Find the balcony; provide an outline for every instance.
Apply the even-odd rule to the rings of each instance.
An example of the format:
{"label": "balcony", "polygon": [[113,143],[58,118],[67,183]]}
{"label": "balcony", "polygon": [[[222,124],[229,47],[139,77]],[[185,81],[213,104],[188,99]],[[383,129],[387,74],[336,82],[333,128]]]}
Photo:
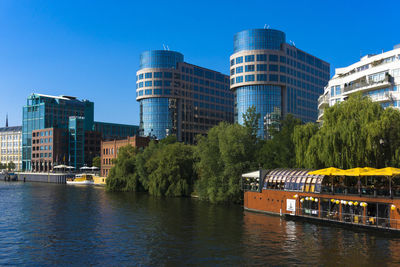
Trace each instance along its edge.
{"label": "balcony", "polygon": [[329,106],[329,94],[325,94],[327,95],[321,95],[318,99],[318,107],[319,109],[324,108],[328,106]]}
{"label": "balcony", "polygon": [[392,101],[394,100],[392,94],[388,92],[387,92],[383,94],[372,95],[368,95],[374,103],[375,102],[383,102]]}
{"label": "balcony", "polygon": [[379,81],[368,80],[365,76],[355,81],[351,84],[345,84],[344,91],[344,93],[347,93],[355,91],[361,91],[378,88],[384,87],[388,87],[392,86],[393,79],[388,73],[383,80]]}

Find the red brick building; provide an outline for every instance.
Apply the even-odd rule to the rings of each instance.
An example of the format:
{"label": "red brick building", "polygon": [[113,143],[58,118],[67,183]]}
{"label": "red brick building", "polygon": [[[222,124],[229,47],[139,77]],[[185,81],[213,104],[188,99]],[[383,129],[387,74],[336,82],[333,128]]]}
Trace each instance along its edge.
{"label": "red brick building", "polygon": [[148,137],[132,136],[134,137],[127,137],[127,139],[107,141],[101,141],[101,176],[107,177],[112,166],[114,166],[113,161],[117,156],[120,148],[129,144],[135,147],[142,148],[147,147],[151,139]]}
{"label": "red brick building", "polygon": [[68,134],[67,130],[63,129],[55,128],[45,128],[47,129],[35,130],[32,131],[32,149],[31,153],[32,171],[39,172],[43,172],[52,171],[54,166],[57,164],[64,164],[68,162]]}

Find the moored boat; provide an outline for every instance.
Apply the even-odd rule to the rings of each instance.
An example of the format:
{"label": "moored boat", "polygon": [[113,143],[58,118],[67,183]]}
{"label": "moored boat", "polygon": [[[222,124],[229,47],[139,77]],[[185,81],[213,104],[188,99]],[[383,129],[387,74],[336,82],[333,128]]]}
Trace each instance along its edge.
{"label": "moored boat", "polygon": [[328,172],[323,172],[329,169],[312,172],[302,169],[288,169],[260,170],[242,175],[242,184],[244,192],[244,206],[245,210],[288,216],[302,217],[353,225],[383,229],[400,230],[400,178],[400,169],[389,168],[377,170],[372,168],[357,168],[348,170],[332,169]]}
{"label": "moored boat", "polygon": [[92,185],[94,184],[93,177],[91,174],[78,174],[73,178],[67,179],[66,183],[68,184],[79,185]]}

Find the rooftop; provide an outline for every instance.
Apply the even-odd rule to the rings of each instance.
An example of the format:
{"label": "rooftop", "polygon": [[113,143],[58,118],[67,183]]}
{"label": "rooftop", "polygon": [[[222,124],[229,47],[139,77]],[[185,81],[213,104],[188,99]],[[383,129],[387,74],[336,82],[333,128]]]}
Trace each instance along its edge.
{"label": "rooftop", "polygon": [[22,131],[22,126],[12,126],[10,127],[2,127],[0,128],[0,132],[13,132]]}

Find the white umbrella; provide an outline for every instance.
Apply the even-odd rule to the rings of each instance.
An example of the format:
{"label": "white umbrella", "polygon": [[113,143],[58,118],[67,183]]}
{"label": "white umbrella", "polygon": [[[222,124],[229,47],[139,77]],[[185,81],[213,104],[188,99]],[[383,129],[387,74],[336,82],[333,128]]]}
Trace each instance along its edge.
{"label": "white umbrella", "polygon": [[88,170],[92,168],[85,166],[84,166],[79,169],[81,170]]}
{"label": "white umbrella", "polygon": [[75,169],[75,167],[71,166],[66,166],[67,169]]}
{"label": "white umbrella", "polygon": [[58,169],[59,167],[60,169],[63,168],[67,168],[70,166],[62,165],[58,165],[53,167]]}
{"label": "white umbrella", "polygon": [[98,170],[99,168],[95,166],[91,167],[92,170]]}

